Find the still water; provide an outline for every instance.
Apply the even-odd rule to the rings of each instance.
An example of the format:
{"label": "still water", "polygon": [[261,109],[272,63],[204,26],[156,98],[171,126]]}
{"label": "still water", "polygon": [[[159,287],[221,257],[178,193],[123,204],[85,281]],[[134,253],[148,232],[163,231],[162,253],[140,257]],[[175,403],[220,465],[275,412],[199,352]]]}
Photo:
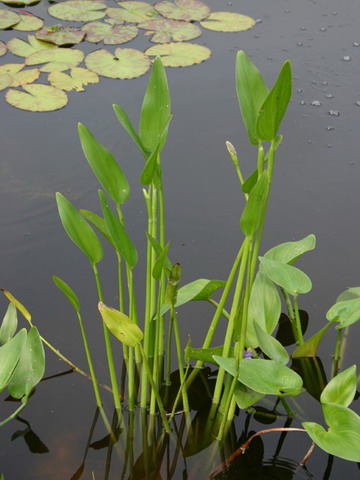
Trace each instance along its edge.
{"label": "still water", "polygon": [[[317,248],[301,260],[301,267],[313,280],[313,291],[299,301],[310,317],[309,335],[325,324],[325,313],[345,288],[360,285],[358,248],[359,244],[360,164],[358,144],[360,111],[360,11],[356,0],[302,0],[243,0],[206,0],[212,10],[235,11],[257,19],[257,24],[252,30],[236,33],[204,32],[197,42],[213,50],[211,58],[200,65],[167,70],[174,114],[166,147],[162,156],[166,200],[167,234],[171,244],[171,258],[182,265],[184,284],[199,277],[225,279],[241,239],[239,220],[243,202],[233,167],[225,148],[225,141],[230,140],[236,147],[243,170],[247,175],[254,169],[256,153],[249,144],[240,117],[235,90],[235,56],[238,49],[246,50],[271,86],[284,60],[290,59],[294,76],[292,100],[282,127],[284,142],[279,149],[263,244],[263,252],[277,243],[301,238],[310,233],[317,235]],[[92,337],[98,372],[108,382],[104,353],[97,339],[99,328],[96,312],[96,290],[88,263],[67,238],[58,218],[54,195],[59,190],[79,207],[97,211],[97,184],[81,152],[76,126],[80,120],[115,154],[132,186],[132,194],[124,209],[129,233],[144,259],[145,206],[138,180],[144,162],[117,122],[112,110],[112,103],[122,105],[136,125],[148,75],[132,80],[101,79],[100,84],[88,87],[86,92],[70,94],[68,106],[56,112],[37,114],[16,110],[0,98],[1,112],[0,214],[1,224],[1,287],[9,290],[30,310],[41,333],[81,367],[86,368],[76,317],[51,281],[51,275],[58,275],[76,289]],[[12,421],[0,430],[0,469],[6,480],[71,479],[81,464],[95,412],[90,383],[74,373],[42,382],[19,420]],[[317,448],[309,461],[308,471],[297,471],[296,463],[310,446],[304,434],[287,435],[280,453],[276,454],[280,438],[275,434],[264,440],[263,470],[242,470],[242,474],[256,478],[277,478],[356,479],[359,475],[358,465],[337,459],[331,460]],[[191,332],[193,345],[200,346],[211,309],[197,304],[183,309],[181,321],[184,338]],[[106,449],[90,448],[82,478],[105,478]],[[174,477],[205,478],[206,474],[198,466],[206,463],[207,451],[180,461]],[[100,272],[106,279],[107,303],[116,302],[114,258],[107,256],[100,266]],[[343,364],[348,366],[358,361],[359,324],[351,329]],[[47,350],[47,377],[66,371],[66,366]],[[330,373],[330,354],[336,338],[330,333],[320,351],[326,372]],[[120,478],[120,463],[115,454],[109,478]],[[106,433],[99,419],[93,441],[101,439]],[[138,38],[131,45],[142,50],[148,46],[148,40]],[[30,10],[45,18],[45,2]],[[261,423],[251,419],[250,431],[268,428]],[[139,298],[143,288],[141,267],[137,267]],[[1,416],[13,408],[1,397]],[[234,445],[242,430],[243,416],[236,428]],[[5,42],[14,35],[3,31],[0,38]],[[311,420],[317,420],[318,411],[315,405]],[[14,61],[9,53],[1,63]],[[105,399],[111,413],[111,396]],[[240,478],[235,466],[232,478]],[[285,420],[281,420],[272,426],[282,426]]]}

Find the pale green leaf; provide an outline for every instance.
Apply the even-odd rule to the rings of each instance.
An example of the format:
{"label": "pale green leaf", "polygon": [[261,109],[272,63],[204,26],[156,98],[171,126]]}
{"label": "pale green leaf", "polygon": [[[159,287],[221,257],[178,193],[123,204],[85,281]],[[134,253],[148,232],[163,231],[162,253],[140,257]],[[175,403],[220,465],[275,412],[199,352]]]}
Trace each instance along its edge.
{"label": "pale green leaf", "polygon": [[84,58],[84,54],[81,50],[75,49],[56,47],[58,48],[54,48],[43,50],[33,53],[26,58],[25,63],[29,65],[46,64],[39,68],[41,72],[51,72],[55,70],[60,71],[67,70],[78,65]]}
{"label": "pale green leaf", "polygon": [[58,3],[49,7],[48,13],[54,17],[64,20],[82,22],[91,21],[99,19],[105,17],[105,12],[106,4],[100,1],[86,0],[72,0]]}
{"label": "pale green leaf", "polygon": [[164,17],[171,19],[178,20],[182,20],[187,22],[198,21],[202,20],[210,15],[210,10],[208,6],[204,3],[196,0],[174,0],[173,2],[167,1],[161,1],[155,5],[156,11],[160,13]]}
{"label": "pale green leaf", "polygon": [[26,64],[6,64],[0,66],[0,90],[8,86],[12,87],[16,87],[34,82],[39,78],[40,72],[38,68],[33,69],[23,70]]}
{"label": "pale green leaf", "polygon": [[124,23],[122,22],[133,23],[139,23],[147,20],[159,14],[156,11],[153,6],[146,2],[140,1],[121,1],[118,5],[122,8],[106,8],[106,15],[113,19],[118,23]]}
{"label": "pale green leaf", "polygon": [[234,395],[237,405],[242,409],[246,409],[253,405],[262,399],[264,395],[249,389],[242,384],[243,383],[238,382],[235,387]]}
{"label": "pale green leaf", "polygon": [[78,28],[73,27],[69,26],[56,25],[54,26],[47,26],[38,31],[35,35],[37,39],[54,44],[58,46],[71,46],[80,43],[84,38],[85,32]]}
{"label": "pale green leaf", "polygon": [[338,321],[341,324],[336,328],[343,328],[353,324],[357,322],[360,318],[360,297],[356,297],[353,299],[340,301],[331,307],[326,314],[326,317],[329,321],[334,320]]}
{"label": "pale green leaf", "polygon": [[285,365],[289,362],[289,356],[287,352],[280,342],[260,327],[257,322],[254,322],[254,327],[256,334],[259,346],[263,353],[272,360],[273,360],[282,364]]}
{"label": "pale green leaf", "polygon": [[0,345],[7,343],[14,335],[16,331],[18,322],[16,306],[11,302],[10,302],[2,322],[0,329]]}
{"label": "pale green leaf", "polygon": [[24,14],[20,14],[20,22],[15,25],[12,27],[14,30],[21,31],[35,31],[39,29],[43,26],[44,21],[40,18],[34,15]]}
{"label": "pale green leaf", "polygon": [[59,89],[67,91],[75,90],[76,92],[85,91],[84,86],[90,84],[99,83],[99,76],[95,73],[87,69],[79,67],[73,67],[70,71],[70,75],[66,74],[63,72],[55,71],[51,72],[48,76],[48,80],[51,85]]}
{"label": "pale green leaf", "polygon": [[133,347],[137,345],[141,341],[143,337],[143,333],[133,320],[123,313],[107,306],[103,303],[99,301],[99,310],[103,320],[113,335],[120,341],[124,344]]}
{"label": "pale green leaf", "polygon": [[80,304],[77,296],[70,286],[60,278],[56,276],[52,276],[52,278],[55,284],[62,292],[68,299],[71,304],[77,313],[81,312],[80,311]]}
{"label": "pale green leaf", "polygon": [[255,26],[256,22],[254,19],[248,16],[237,13],[229,12],[212,12],[204,21],[200,22],[201,26],[207,29],[216,31],[227,32],[236,32],[240,31],[247,30]]}
{"label": "pale green leaf", "polygon": [[136,37],[138,33],[138,27],[131,25],[121,25],[113,23],[115,21],[110,20],[106,22],[107,23],[98,21],[88,23],[83,26],[82,29],[86,34],[86,40],[90,42],[97,43],[101,41],[105,44],[110,45],[120,44],[125,43],[130,41]]}
{"label": "pale green leaf", "polygon": [[100,75],[111,78],[125,79],[138,77],[146,73],[150,67],[150,62],[147,56],[142,52],[138,50],[127,48],[117,48],[114,55],[104,49],[97,50],[88,54],[85,59],[85,63],[88,68]]}
{"label": "pale green leaf", "polygon": [[15,7],[17,7],[32,6],[37,4],[42,0],[0,0],[7,5]]}
{"label": "pale green leaf", "polygon": [[56,48],[55,44],[52,44],[38,40],[34,35],[27,35],[27,41],[23,40],[19,38],[13,38],[6,44],[10,52],[17,56],[23,57],[27,57],[33,53],[49,48]]}
{"label": "pale green leaf", "polygon": [[270,260],[264,257],[259,257],[261,264],[261,268],[264,273],[276,284],[292,295],[295,295],[307,293],[311,290],[312,286],[310,278],[303,272],[297,268],[287,264],[274,260]]}
{"label": "pale green leaf", "polygon": [[268,172],[265,170],[258,179],[255,185],[252,189],[249,195],[248,201],[247,201],[240,219],[240,225],[241,229],[246,236],[251,238],[255,233],[259,225],[263,208],[267,197],[268,189]]}
{"label": "pale green leaf", "polygon": [[305,253],[314,249],[316,244],[316,239],[315,235],[311,234],[298,241],[285,242],[274,247],[267,251],[264,255],[264,257],[270,260],[274,260],[279,261],[285,263],[292,264],[300,257]]}
{"label": "pale green leaf", "polygon": [[17,108],[35,112],[44,112],[56,110],[62,108],[67,104],[68,100],[66,93],[58,89],[48,85],[38,84],[28,84],[23,86],[24,91],[10,89],[5,96],[5,100],[11,105]]}
{"label": "pale green leaf", "polygon": [[170,43],[162,45],[156,45],[146,50],[145,54],[149,56],[160,56],[164,66],[177,67],[183,67],[198,64],[208,59],[211,54],[211,50],[208,48],[197,44],[182,42],[177,43]]}
{"label": "pale green leaf", "polygon": [[0,8],[0,30],[4,30],[9,28],[15,25],[21,21],[20,16],[16,13],[10,10]]}
{"label": "pale green leaf", "polygon": [[322,404],[335,404],[340,405],[347,407],[351,404],[354,399],[356,392],[357,386],[356,365],[352,365],[352,366],[343,371],[335,376],[326,386],[323,391],[321,395],[320,400]]}
{"label": "pale green leaf", "polygon": [[360,298],[360,287],[352,287],[348,288],[338,296],[336,301],[338,302],[342,301],[353,300],[359,298]]}
{"label": "pale green leaf", "polygon": [[147,30],[145,34],[147,36],[152,36],[150,40],[156,43],[168,43],[172,41],[180,42],[194,39],[200,36],[202,32],[198,26],[189,22],[167,19],[156,18],[139,24],[139,28]]}
{"label": "pale green leaf", "polygon": [[115,248],[115,246],[107,227],[105,220],[103,218],[96,214],[87,210],[81,209],[78,211],[102,234],[111,245]]}
{"label": "pale green leaf", "polygon": [[23,328],[12,338],[6,343],[0,347],[0,363],[1,367],[0,372],[0,392],[6,387],[16,366],[18,362],[26,342],[27,336],[27,332],[25,328]]}

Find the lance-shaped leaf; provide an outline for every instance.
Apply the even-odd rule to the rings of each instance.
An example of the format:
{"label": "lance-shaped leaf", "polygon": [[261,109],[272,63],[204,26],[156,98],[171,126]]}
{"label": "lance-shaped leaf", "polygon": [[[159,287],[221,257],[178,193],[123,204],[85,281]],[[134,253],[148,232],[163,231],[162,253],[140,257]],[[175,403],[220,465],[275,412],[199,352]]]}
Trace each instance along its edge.
{"label": "lance-shaped leaf", "polygon": [[97,179],[108,194],[116,204],[121,204],[126,201],[130,193],[130,187],[126,178],[117,162],[111,153],[99,142],[95,138],[87,127],[80,123],[78,125],[78,131],[80,140],[84,154]]}
{"label": "lance-shaped leaf", "polygon": [[246,236],[251,238],[255,233],[259,225],[261,218],[263,208],[267,197],[268,189],[268,172],[264,171],[258,179],[256,184],[251,191],[249,195],[248,201],[247,201],[240,220],[240,226],[243,232]]}
{"label": "lance-shaped leaf", "polygon": [[118,5],[122,8],[110,8],[112,7],[106,9],[106,15],[113,19],[118,23],[128,22],[129,23],[139,23],[159,15],[156,11],[153,6],[146,2],[140,1],[121,1]]}
{"label": "lance-shaped leaf", "polygon": [[337,329],[341,329],[357,322],[360,318],[360,298],[355,296],[354,298],[349,300],[343,300],[338,302],[330,308],[326,314],[326,317],[328,321],[335,320],[341,324],[337,326]]}
{"label": "lance-shaped leaf", "polygon": [[47,43],[37,39],[34,35],[27,35],[27,41],[23,40],[19,38],[13,38],[6,44],[11,53],[17,56],[23,57],[27,57],[33,53],[42,50],[49,48],[57,48],[54,44]]}
{"label": "lance-shaped leaf", "polygon": [[45,112],[52,111],[63,108],[67,104],[68,100],[66,93],[61,90],[49,85],[37,84],[27,84],[22,87],[23,91],[20,90],[10,89],[6,92],[5,99],[8,103],[16,108],[29,111],[38,112]]}
{"label": "lance-shaped leaf", "polygon": [[170,244],[169,242],[164,248],[160,254],[154,265],[152,272],[152,274],[153,278],[158,279],[156,280],[160,279],[163,269],[166,269],[166,264],[168,259],[167,256],[167,252],[169,248]]}
{"label": "lance-shaped leaf", "polygon": [[171,42],[167,44],[161,44],[153,46],[146,50],[145,54],[149,56],[160,56],[164,66],[175,67],[183,67],[198,64],[208,59],[211,54],[211,50],[204,46],[186,42]]}
{"label": "lance-shaped leaf", "polygon": [[138,135],[126,113],[120,106],[113,104],[113,108],[118,119],[120,123],[138,147],[142,153],[146,160],[150,152],[147,151],[141,141]]}
{"label": "lance-shaped leaf", "polygon": [[55,284],[62,292],[67,298],[77,313],[81,312],[80,311],[80,304],[77,296],[70,286],[60,278],[56,276],[52,276],[52,278]]}
{"label": "lance-shaped leaf", "polygon": [[275,139],[279,127],[284,116],[291,97],[292,83],[290,62],[286,61],[283,65],[278,78],[274,86],[266,98],[260,109],[256,125],[256,134],[259,139],[265,141],[271,141]]}
{"label": "lance-shaped leaf", "polygon": [[[214,360],[214,356],[222,356],[224,345],[220,346],[208,348],[192,348],[190,341],[184,350],[185,360],[188,364],[192,360],[200,361],[206,363],[215,364],[213,365],[218,365],[216,361]],[[232,357],[234,356],[234,349],[232,346],[229,351],[229,356]]]}
{"label": "lance-shaped leaf", "polygon": [[303,272],[297,268],[279,261],[274,260],[270,260],[264,257],[259,257],[261,264],[261,269],[273,282],[281,287],[290,294],[295,296],[299,294],[303,294],[309,292],[312,287],[311,279]]}
{"label": "lance-shaped leaf", "polygon": [[8,29],[9,28],[15,25],[20,22],[20,16],[16,13],[10,10],[0,8],[0,30]]}
{"label": "lance-shaped leaf", "polygon": [[0,329],[0,345],[3,345],[9,341],[14,335],[16,331],[18,322],[16,306],[11,302],[10,302],[2,322]]}
{"label": "lance-shaped leaf", "polygon": [[238,382],[235,387],[234,394],[237,405],[242,409],[246,409],[253,405],[262,399],[264,395],[247,388],[242,383]]}
{"label": "lance-shaped leaf", "polygon": [[311,357],[315,357],[319,344],[328,329],[335,320],[335,319],[326,325],[320,330],[310,338],[301,345],[300,344],[292,354],[292,358]]}
{"label": "lance-shaped leaf", "polygon": [[[238,380],[245,385],[258,393],[281,396],[288,395],[292,396],[297,395],[301,392],[302,384],[302,379],[298,374],[289,368],[279,363],[272,360],[258,359],[242,359],[240,362]],[[227,358],[214,356],[215,361],[229,373],[234,376],[236,371],[234,358]]]}
{"label": "lance-shaped leaf", "polygon": [[0,392],[6,387],[16,366],[18,362],[26,342],[27,336],[27,332],[25,328],[23,328],[11,339],[7,343],[0,347],[0,363],[1,367],[0,372]]}
{"label": "lance-shaped leaf", "polygon": [[78,211],[98,230],[111,245],[115,248],[115,246],[107,227],[105,220],[103,218],[96,214],[87,210],[81,209]]}
{"label": "lance-shaped leaf", "polygon": [[12,27],[14,30],[21,31],[35,31],[39,29],[43,26],[44,21],[40,18],[34,15],[26,14],[20,14],[20,22],[15,25]]}
{"label": "lance-shaped leaf", "polygon": [[99,197],[104,218],[109,232],[117,252],[122,256],[130,268],[134,268],[136,264],[138,259],[138,255],[135,247],[127,234],[125,228],[118,218],[111,210],[108,204],[105,194],[99,189]]}
{"label": "lance-shaped leaf", "polygon": [[152,36],[150,40],[156,43],[168,43],[172,41],[185,41],[194,39],[200,36],[202,33],[201,29],[193,23],[175,20],[160,18],[155,18],[139,24],[138,27],[147,30],[145,36]]}
{"label": "lance-shaped leaf", "polygon": [[133,347],[137,345],[143,338],[143,334],[140,328],[136,324],[133,320],[123,313],[107,306],[100,301],[98,306],[100,313],[104,322],[113,335],[120,341],[125,345]]}
{"label": "lance-shaped leaf", "polygon": [[[159,242],[147,232],[146,231],[146,235],[149,241],[157,256],[159,257],[163,254],[163,249]],[[165,269],[169,272],[171,271],[173,265],[169,258],[166,256],[164,265]]]}
{"label": "lance-shaped leaf", "polygon": [[321,395],[320,400],[322,404],[335,404],[340,405],[347,407],[351,404],[354,399],[356,392],[357,386],[356,365],[352,365],[352,366],[343,371],[335,376],[326,386],[323,391]]}
{"label": "lance-shaped leaf", "polygon": [[124,48],[117,48],[114,55],[108,51],[104,49],[97,50],[88,54],[85,61],[87,67],[98,74],[106,77],[123,79],[136,78],[146,73],[150,67],[150,62],[148,57],[142,52],[136,49]]}
{"label": "lance-shaped leaf", "polygon": [[272,360],[273,360],[282,364],[285,365],[289,362],[289,356],[287,352],[280,342],[275,338],[262,329],[255,321],[254,326],[259,346],[263,353]]}
{"label": "lance-shaped leaf", "polygon": [[95,73],[87,69],[79,67],[73,67],[70,71],[70,75],[57,71],[51,72],[48,76],[48,80],[52,86],[67,91],[75,90],[76,91],[82,91],[86,90],[82,87],[91,83],[99,83],[99,76]]}
{"label": "lance-shaped leaf", "polygon": [[268,88],[260,72],[250,59],[248,57],[244,51],[238,51],[236,59],[236,88],[238,100],[243,120],[248,132],[248,135],[251,142],[256,145],[259,143],[259,139],[256,134],[256,123],[259,111],[269,92]]}
{"label": "lance-shaped leaf", "polygon": [[256,22],[253,18],[246,15],[241,14],[233,12],[213,12],[204,20],[200,22],[201,26],[207,29],[216,31],[227,32],[236,32],[240,31],[247,30],[255,26]]}
{"label": "lance-shaped leaf", "polygon": [[265,258],[278,261],[285,263],[292,264],[300,257],[305,253],[314,249],[316,245],[316,238],[314,234],[311,234],[298,241],[285,242],[274,247],[267,251],[264,255]]}
{"label": "lance-shaped leaf", "polygon": [[155,4],[155,9],[164,17],[177,20],[181,20],[189,22],[194,21],[199,21],[209,16],[210,10],[208,6],[204,3],[197,0],[174,0],[174,2],[167,1],[165,0]]}
{"label": "lance-shaped leaf", "polygon": [[91,21],[99,19],[105,16],[105,12],[106,4],[100,1],[86,0],[71,0],[59,3],[58,3],[49,7],[48,12],[51,15],[62,20],[75,21],[79,22],[84,21]]}
{"label": "lance-shaped leaf", "polygon": [[327,431],[319,424],[312,422],[303,422],[302,425],[312,440],[322,449],[329,454],[351,461],[360,462],[360,417],[355,412],[344,406],[333,404],[323,404],[323,411],[325,420],[329,428]]}
{"label": "lance-shaped leaf", "polygon": [[135,38],[138,34],[138,27],[131,25],[122,25],[116,24],[115,20],[108,20],[110,21],[103,22],[97,21],[88,23],[83,26],[82,29],[86,34],[86,40],[90,42],[97,43],[101,41],[105,44],[112,45],[125,43],[130,41]]}
{"label": "lance-shaped leaf", "polygon": [[61,193],[57,192],[56,195],[56,199],[60,218],[65,230],[70,238],[85,254],[89,259],[92,264],[96,264],[102,259],[103,251],[101,244],[92,228],[86,221],[84,218],[76,209]]}
{"label": "lance-shaped leaf", "polygon": [[8,393],[14,398],[19,399],[30,394],[34,387],[39,383],[43,376],[45,371],[45,355],[42,342],[37,328],[33,325],[28,332],[26,341],[19,360],[8,385]]}
{"label": "lance-shaped leaf", "polygon": [[30,313],[23,304],[16,299],[8,290],[4,289],[0,289],[9,301],[14,304],[17,309],[31,325],[31,318],[32,318]]}

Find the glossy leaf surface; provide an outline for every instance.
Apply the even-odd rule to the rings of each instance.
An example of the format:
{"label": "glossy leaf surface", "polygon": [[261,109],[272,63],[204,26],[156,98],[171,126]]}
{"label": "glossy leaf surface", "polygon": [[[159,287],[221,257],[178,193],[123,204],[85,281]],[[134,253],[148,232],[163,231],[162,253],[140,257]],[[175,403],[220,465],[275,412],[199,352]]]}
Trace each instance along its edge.
{"label": "glossy leaf surface", "polygon": [[2,322],[0,329],[0,345],[3,345],[9,341],[14,335],[16,331],[18,323],[17,312],[15,305],[11,302],[10,302]]}
{"label": "glossy leaf surface", "polygon": [[1,367],[0,372],[0,392],[6,387],[16,366],[18,362],[26,342],[27,336],[26,328],[22,328],[12,339],[10,339],[7,343],[0,347],[0,363]]}
{"label": "glossy leaf surface", "polygon": [[353,298],[355,299],[339,301],[331,307],[326,314],[326,318],[330,321],[335,319],[341,324],[336,328],[343,328],[347,326],[351,325],[357,322],[360,318],[360,298]]}
{"label": "glossy leaf surface", "polygon": [[274,260],[279,261],[285,263],[292,264],[300,257],[305,253],[314,249],[316,245],[316,239],[315,235],[311,234],[298,241],[286,242],[278,245],[272,248],[265,253],[264,257],[270,260]]}
{"label": "glossy leaf surface", "polygon": [[322,393],[320,399],[321,403],[326,404],[334,404],[341,405],[345,407],[349,406],[354,399],[356,392],[357,386],[356,365],[352,365],[352,366],[343,371],[339,373],[327,384]]}
{"label": "glossy leaf surface", "polygon": [[255,26],[256,22],[254,19],[248,16],[233,12],[212,12],[206,19],[200,22],[201,26],[207,29],[215,31],[228,32],[237,32],[250,29]]}
{"label": "glossy leaf surface", "polygon": [[126,345],[133,347],[137,345],[141,341],[143,337],[143,333],[133,320],[123,313],[107,306],[103,303],[99,301],[99,310],[103,320],[113,335],[120,341]]}
{"label": "glossy leaf surface", "polygon": [[289,265],[275,260],[270,260],[264,257],[259,257],[261,264],[262,271],[276,284],[283,288],[289,293],[293,295],[303,294],[309,292],[312,287],[311,279],[303,272],[295,267]]}

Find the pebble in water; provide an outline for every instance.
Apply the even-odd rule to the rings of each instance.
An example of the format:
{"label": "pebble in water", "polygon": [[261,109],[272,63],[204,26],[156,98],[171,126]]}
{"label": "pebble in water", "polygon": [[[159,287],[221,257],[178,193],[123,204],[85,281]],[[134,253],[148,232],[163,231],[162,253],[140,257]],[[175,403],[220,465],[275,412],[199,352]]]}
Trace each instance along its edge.
{"label": "pebble in water", "polygon": [[329,110],[328,113],[329,115],[339,117],[337,116],[341,116],[340,115],[339,111],[335,110]]}
{"label": "pebble in water", "polygon": [[326,27],[322,27],[321,26],[320,31],[325,32],[327,30]]}
{"label": "pebble in water", "polygon": [[311,102],[312,107],[313,106],[320,107],[322,105],[320,101],[316,100],[312,101],[314,102]]}
{"label": "pebble in water", "polygon": [[303,100],[302,100],[298,102],[300,103],[298,104],[302,105],[305,105],[307,103]]}

